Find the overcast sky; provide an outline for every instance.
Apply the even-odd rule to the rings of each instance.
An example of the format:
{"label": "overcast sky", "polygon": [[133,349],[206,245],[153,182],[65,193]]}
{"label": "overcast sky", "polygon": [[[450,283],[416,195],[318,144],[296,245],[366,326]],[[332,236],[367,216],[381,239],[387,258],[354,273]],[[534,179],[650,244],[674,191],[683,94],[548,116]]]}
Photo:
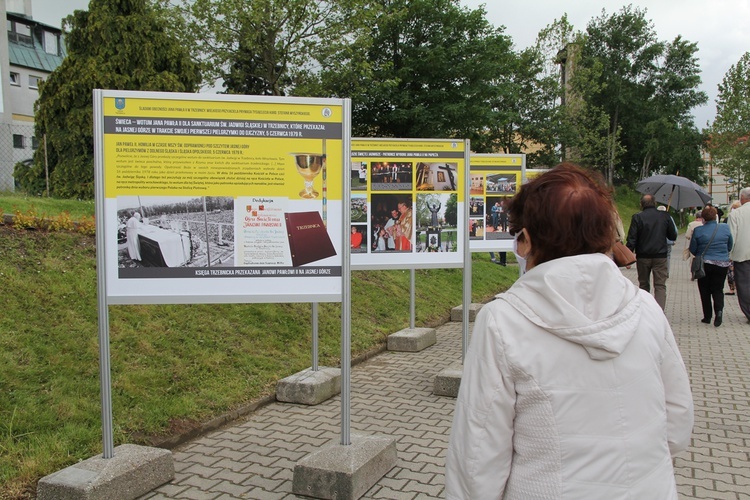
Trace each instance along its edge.
{"label": "overcast sky", "polygon": [[[603,7],[609,16],[628,4],[646,9],[648,18],[652,20],[657,37],[663,41],[671,41],[678,35],[691,42],[697,42],[699,51],[697,55],[701,66],[702,88],[709,96],[708,104],[694,110],[696,126],[701,129],[714,119],[717,88],[730,66],[737,62],[744,53],[750,50],[750,0],[631,0],[627,1],[615,0],[532,0],[528,2],[508,2],[497,0],[461,0],[462,5],[473,8],[485,3],[489,22],[496,26],[505,26],[505,31],[513,40],[518,50],[533,44],[539,31],[567,12],[569,22],[578,30],[583,31],[590,20],[600,15]],[[88,9],[88,0],[32,0],[33,18],[47,24],[60,27],[61,19],[77,9]]]}

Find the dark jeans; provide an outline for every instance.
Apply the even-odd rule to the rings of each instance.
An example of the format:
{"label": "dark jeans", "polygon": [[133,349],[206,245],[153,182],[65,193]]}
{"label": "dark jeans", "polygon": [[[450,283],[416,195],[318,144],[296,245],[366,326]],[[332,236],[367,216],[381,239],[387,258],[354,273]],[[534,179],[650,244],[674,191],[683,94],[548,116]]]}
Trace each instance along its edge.
{"label": "dark jeans", "polygon": [[[723,310],[724,306],[724,285],[728,270],[728,267],[722,267],[707,263],[704,263],[705,276],[697,280],[704,318],[709,320],[712,316],[712,311],[717,314]],[[713,308],[712,305],[712,298],[713,300]]]}

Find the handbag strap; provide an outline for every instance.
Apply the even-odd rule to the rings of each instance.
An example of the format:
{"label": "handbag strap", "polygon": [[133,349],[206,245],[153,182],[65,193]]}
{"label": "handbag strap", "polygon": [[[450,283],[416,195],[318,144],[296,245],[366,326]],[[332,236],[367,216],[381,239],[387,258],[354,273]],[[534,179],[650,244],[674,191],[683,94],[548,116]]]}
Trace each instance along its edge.
{"label": "handbag strap", "polygon": [[703,256],[707,250],[714,238],[718,230],[718,223],[717,221],[717,225],[711,237],[706,246],[701,254],[701,257],[704,257]]}

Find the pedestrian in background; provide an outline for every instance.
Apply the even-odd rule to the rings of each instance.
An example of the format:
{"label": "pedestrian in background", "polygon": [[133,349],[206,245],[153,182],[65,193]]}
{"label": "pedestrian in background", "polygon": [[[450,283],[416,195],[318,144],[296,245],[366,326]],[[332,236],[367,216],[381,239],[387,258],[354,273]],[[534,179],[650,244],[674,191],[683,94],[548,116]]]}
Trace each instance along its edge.
{"label": "pedestrian in background", "polygon": [[664,310],[666,303],[666,282],[669,276],[668,261],[667,262],[668,250],[667,240],[677,240],[677,233],[675,225],[668,213],[657,211],[654,197],[650,194],[644,194],[640,201],[642,211],[633,215],[628,233],[626,246],[636,254],[636,267],[640,289],[650,292],[652,274],[653,282],[654,296],[660,307]]}
{"label": "pedestrian in background", "polygon": [[[730,291],[725,294],[727,295],[735,295],[735,287],[734,268],[733,263],[730,259],[730,265],[728,269],[727,276],[727,283]],[[740,200],[735,200],[731,205],[729,209],[729,214],[733,210],[741,206]],[[724,222],[728,224],[728,214]]]}
{"label": "pedestrian in background", "polygon": [[506,266],[507,264],[507,252],[498,252],[498,259],[495,258],[495,253],[493,252],[489,252],[490,258],[491,258],[491,262],[498,264],[502,266]]}
{"label": "pedestrian in background", "polygon": [[[667,238],[667,268],[670,269],[671,263],[671,253],[676,241],[671,239]],[[677,227],[675,222],[673,218],[668,214],[667,207],[663,205],[657,207],[658,211],[666,212],[670,219],[674,227],[675,233],[677,233]]]}
{"label": "pedestrian in background", "polygon": [[735,288],[740,308],[750,323],[750,204],[746,203],[750,200],[750,188],[743,188],[740,193],[741,206],[731,211],[728,217],[728,224],[734,241],[734,245],[730,254],[734,269]]}
{"label": "pedestrian in background", "polygon": [[721,326],[723,319],[724,297],[724,284],[730,264],[729,253],[733,245],[733,240],[728,224],[719,223],[716,207],[708,206],[702,210],[703,225],[696,227],[690,241],[690,251],[693,256],[703,255],[705,276],[697,280],[703,313],[702,323],[711,323],[712,310],[714,314],[714,326]]}

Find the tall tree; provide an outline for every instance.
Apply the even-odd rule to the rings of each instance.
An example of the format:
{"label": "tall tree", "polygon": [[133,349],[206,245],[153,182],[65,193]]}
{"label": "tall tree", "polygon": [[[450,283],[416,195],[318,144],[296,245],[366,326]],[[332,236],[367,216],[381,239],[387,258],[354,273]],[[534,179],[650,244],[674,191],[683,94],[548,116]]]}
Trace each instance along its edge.
{"label": "tall tree", "polygon": [[510,55],[507,73],[497,76],[495,83],[495,95],[490,98],[491,112],[490,121],[483,133],[478,136],[472,147],[478,151],[508,153],[514,154],[526,152],[528,166],[551,166],[559,161],[558,147],[561,110],[558,98],[561,92],[558,76],[545,74],[544,60],[540,51],[535,47]]}
{"label": "tall tree", "polygon": [[[66,18],[64,24],[68,56],[40,87],[39,98],[35,105],[35,136],[46,138],[46,153],[49,164],[51,188],[54,194],[61,197],[91,198],[94,194],[92,89],[103,89],[194,92],[201,79],[197,65],[192,61],[190,52],[169,31],[162,6],[151,0],[91,0],[88,11],[78,10]],[[44,179],[45,148],[39,148],[36,153],[34,167],[20,177],[22,187],[34,185],[36,179]]]}
{"label": "tall tree", "polygon": [[286,95],[292,92],[298,79],[307,80],[309,72],[319,69],[314,55],[326,51],[323,47],[338,43],[358,24],[354,18],[361,10],[353,8],[360,0],[228,0],[182,0],[182,10],[188,21],[185,36],[195,45],[203,63],[204,83],[212,86],[221,81],[226,93],[262,95]]}
{"label": "tall tree", "polygon": [[750,110],[750,52],[746,52],[737,63],[730,67],[718,88],[718,95],[716,101],[716,117],[710,129],[710,150],[714,161],[723,175],[732,180],[738,188],[745,187],[750,184]]}
{"label": "tall tree", "polygon": [[471,10],[461,7],[458,0],[374,0],[369,3],[372,20],[356,33],[356,37],[325,58],[318,80],[298,90],[307,94],[318,93],[352,98],[353,134],[359,136],[405,137],[451,137],[470,138],[473,145],[479,142],[491,120],[490,100],[495,97],[501,76],[509,73],[513,62],[511,39],[488,23],[484,9]]}
{"label": "tall tree", "polygon": [[[680,148],[690,148],[692,164],[700,160],[701,137],[690,123],[689,111],[707,100],[706,94],[697,90],[700,80],[696,56],[697,46],[678,37],[671,43],[659,41],[652,24],[646,17],[646,11],[627,6],[609,17],[605,11],[588,24],[572,80],[572,95],[574,100],[583,100],[590,111],[599,110],[609,122],[605,135],[600,142],[606,148],[603,162],[597,165],[612,184],[616,177],[632,181],[653,171],[668,170],[674,166],[670,164]],[[591,137],[594,129],[577,135]]]}

